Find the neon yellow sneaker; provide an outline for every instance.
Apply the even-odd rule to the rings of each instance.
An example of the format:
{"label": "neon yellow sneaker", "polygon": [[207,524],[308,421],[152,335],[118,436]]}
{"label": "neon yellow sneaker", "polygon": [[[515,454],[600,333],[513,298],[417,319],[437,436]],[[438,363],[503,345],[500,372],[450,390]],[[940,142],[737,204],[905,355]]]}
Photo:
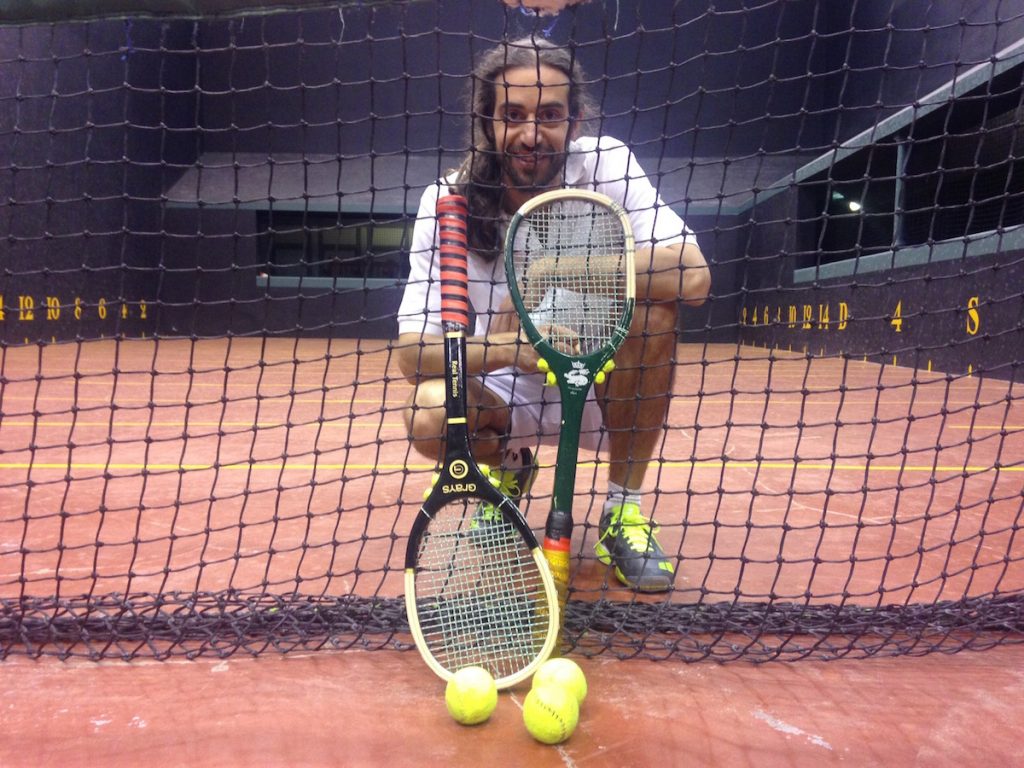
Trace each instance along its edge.
{"label": "neon yellow sneaker", "polygon": [[[518,505],[521,498],[528,493],[538,473],[538,468],[533,461],[532,452],[528,449],[524,448],[516,451],[508,451],[502,461],[502,466],[489,469],[489,476],[496,480],[496,487]],[[479,503],[470,524],[470,529],[476,529],[484,525],[501,521],[500,513],[494,505],[487,503]]]}
{"label": "neon yellow sneaker", "polygon": [[644,517],[637,504],[627,502],[616,506],[603,514],[599,526],[600,536],[595,548],[598,559],[606,565],[613,565],[617,579],[630,588],[644,592],[663,592],[672,589],[675,570],[672,562],[665,554],[655,537],[658,527]]}

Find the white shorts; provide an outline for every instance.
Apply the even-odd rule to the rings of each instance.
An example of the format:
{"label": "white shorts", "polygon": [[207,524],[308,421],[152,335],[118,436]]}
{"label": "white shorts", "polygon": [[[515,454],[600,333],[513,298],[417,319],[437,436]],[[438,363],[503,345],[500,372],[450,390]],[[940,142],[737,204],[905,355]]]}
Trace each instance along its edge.
{"label": "white shorts", "polygon": [[[525,374],[512,368],[504,368],[479,377],[482,384],[510,406],[511,414],[511,424],[507,447],[512,450],[524,447],[535,449],[539,444],[557,445],[560,430],[561,414],[560,392],[557,386],[545,386],[544,374]],[[595,451],[602,447],[603,418],[591,387],[583,414],[580,437],[580,448]]]}

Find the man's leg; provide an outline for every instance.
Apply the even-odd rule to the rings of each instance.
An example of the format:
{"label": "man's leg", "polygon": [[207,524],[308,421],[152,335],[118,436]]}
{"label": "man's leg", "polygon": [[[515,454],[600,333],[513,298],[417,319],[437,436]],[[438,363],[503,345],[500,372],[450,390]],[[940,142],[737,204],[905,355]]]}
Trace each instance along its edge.
{"label": "man's leg", "polygon": [[633,319],[630,334],[616,356],[616,368],[609,376],[604,388],[596,393],[603,412],[605,426],[608,431],[610,460],[609,479],[614,484],[631,489],[641,489],[648,466],[662,438],[670,404],[675,365],[677,308],[675,303],[659,303],[650,305],[638,305]]}
{"label": "man's leg", "polygon": [[[472,450],[477,463],[488,466],[488,471],[501,491],[518,503],[528,492],[538,471],[533,456],[529,449],[506,450],[507,437],[511,430],[512,406],[491,389],[484,387],[477,378],[467,380],[467,415],[469,430],[473,438]],[[434,460],[440,459],[444,452],[446,382],[442,379],[431,379],[420,382],[407,403],[404,412],[404,420],[414,448],[423,455]],[[490,504],[481,503],[475,515],[474,524],[497,515],[496,509]]]}
{"label": "man's leg", "polygon": [[647,469],[662,438],[670,404],[675,365],[677,304],[659,303],[637,306],[629,336],[616,356],[616,368],[596,394],[601,405],[609,440],[609,499],[605,502],[599,529],[598,557],[605,563],[613,564],[620,581],[641,591],[664,591],[671,588],[674,572],[673,564],[663,553],[654,536],[655,529],[641,511],[641,491]]}
{"label": "man's leg", "polygon": [[[474,436],[473,443],[474,457],[481,463],[497,465],[502,457],[503,441],[509,430],[511,419],[511,408],[493,392],[482,385],[478,379],[470,378],[467,382],[467,415],[470,432]],[[446,430],[445,393],[446,383],[444,379],[427,379],[418,384],[407,402],[403,414],[406,427],[414,448],[421,454],[437,461],[444,453],[443,443]]]}

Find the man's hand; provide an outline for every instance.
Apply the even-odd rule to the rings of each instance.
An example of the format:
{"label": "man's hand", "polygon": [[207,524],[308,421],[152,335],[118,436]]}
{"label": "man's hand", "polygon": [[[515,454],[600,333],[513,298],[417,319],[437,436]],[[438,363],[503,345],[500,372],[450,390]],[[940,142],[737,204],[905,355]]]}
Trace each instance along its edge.
{"label": "man's hand", "polygon": [[[493,347],[502,347],[502,352],[507,352],[509,364],[526,373],[534,373],[539,371],[538,367],[539,356],[522,330],[518,315],[514,309],[510,298],[506,297],[499,306],[497,312],[491,317],[487,337],[487,344]],[[558,351],[570,355],[579,355],[580,345],[577,334],[569,328],[553,325],[540,325],[537,329]]]}
{"label": "man's hand", "polygon": [[551,324],[538,326],[537,329],[549,344],[557,351],[570,356],[576,356],[580,354],[581,347],[577,333],[571,329],[561,326]]}
{"label": "man's hand", "polygon": [[577,291],[584,290],[588,293],[615,295],[622,290],[621,274],[624,268],[624,258],[619,255],[569,255],[565,256],[538,256],[531,259],[520,285],[524,305],[530,313],[543,302],[549,289],[559,287]]}
{"label": "man's hand", "polygon": [[489,335],[511,332],[518,332],[520,325],[518,314],[515,310],[510,296],[506,296],[499,306],[496,312],[491,316],[488,331]]}

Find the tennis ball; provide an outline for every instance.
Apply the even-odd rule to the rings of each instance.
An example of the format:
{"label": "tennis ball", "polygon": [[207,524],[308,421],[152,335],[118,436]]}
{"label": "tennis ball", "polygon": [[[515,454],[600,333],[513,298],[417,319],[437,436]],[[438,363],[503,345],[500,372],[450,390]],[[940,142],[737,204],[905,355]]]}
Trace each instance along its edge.
{"label": "tennis ball", "polygon": [[456,722],[466,725],[475,725],[486,721],[495,709],[498,697],[495,681],[488,671],[476,665],[459,669],[445,687],[445,700],[448,711]]}
{"label": "tennis ball", "polygon": [[582,705],[588,691],[587,682],[583,672],[577,663],[567,658],[561,657],[548,660],[539,667],[533,678],[532,687],[539,687],[549,685],[568,689],[576,698],[578,705]]}
{"label": "tennis ball", "polygon": [[579,707],[576,699],[572,692],[565,688],[548,685],[532,688],[525,698],[523,706],[523,719],[528,732],[537,740],[546,744],[558,744],[569,738],[577,726],[579,714]]}

